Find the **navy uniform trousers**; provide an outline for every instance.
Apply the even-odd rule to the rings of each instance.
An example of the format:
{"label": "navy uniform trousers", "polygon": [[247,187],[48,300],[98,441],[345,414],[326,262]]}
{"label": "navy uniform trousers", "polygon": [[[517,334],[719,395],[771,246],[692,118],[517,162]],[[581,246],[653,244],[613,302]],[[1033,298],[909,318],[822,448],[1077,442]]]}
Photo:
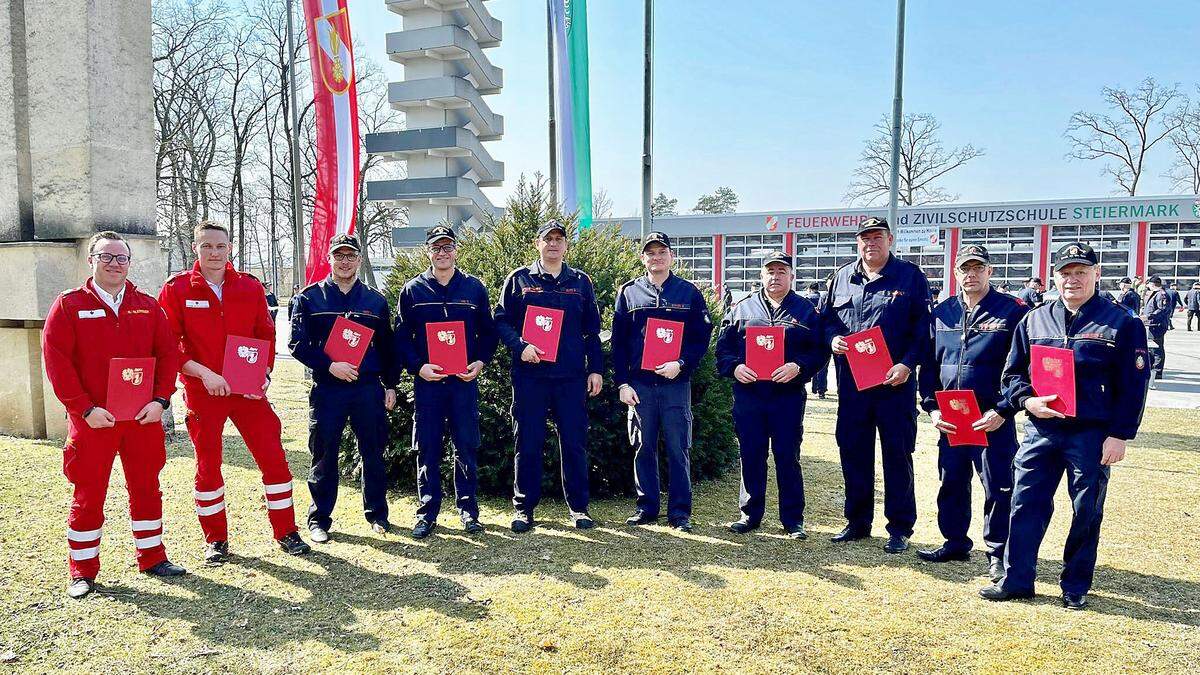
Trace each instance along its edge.
{"label": "navy uniform trousers", "polygon": [[844,514],[848,524],[861,531],[869,532],[874,516],[875,442],[878,431],[884,475],[884,513],[888,522],[887,530],[890,535],[911,537],[916,519],[913,461],[916,432],[915,379],[911,377],[905,384],[897,387],[882,385],[860,392],[855,388],[853,378],[844,358],[837,362],[838,388],[838,411],[835,430],[845,485]]}
{"label": "navy uniform trousers", "polygon": [[435,523],[438,517],[443,499],[441,463],[447,428],[454,448],[453,482],[455,493],[455,505],[461,518],[478,519],[477,486],[477,456],[481,441],[479,422],[479,393],[477,380],[466,383],[453,375],[437,382],[428,382],[418,377],[414,385],[414,407],[413,446],[417,455],[417,472],[418,518]]}
{"label": "navy uniform trousers", "polygon": [[1088,592],[1092,584],[1110,467],[1100,465],[1103,442],[1107,436],[1106,429],[1079,425],[1065,429],[1051,430],[1030,420],[1025,425],[1025,437],[1016,455],[1009,540],[1005,555],[1005,577],[1001,584],[1006,591],[1019,593],[1033,592],[1038,552],[1053,512],[1053,498],[1062,477],[1066,474],[1068,491],[1072,504],[1073,516],[1065,545],[1060,585],[1064,592],[1084,594]]}
{"label": "navy uniform trousers", "polygon": [[365,378],[353,383],[337,382],[323,382],[315,384],[310,393],[309,449],[312,456],[312,467],[307,484],[313,501],[307,519],[310,527],[315,526],[328,530],[332,524],[331,514],[337,501],[339,473],[338,466],[340,446],[347,419],[356,438],[362,461],[363,505],[365,519],[371,523],[388,520],[388,508],[386,497],[387,478],[382,454],[388,435],[383,386],[377,378]]}
{"label": "navy uniform trousers", "polygon": [[560,449],[561,477],[565,499],[571,514],[587,513],[589,498],[588,463],[586,448],[588,421],[586,406],[586,376],[558,377],[540,377],[514,372],[512,376],[513,396],[512,416],[515,440],[514,483],[513,503],[517,512],[532,515],[540,500],[543,474],[544,448],[548,418],[555,422]]}
{"label": "navy uniform trousers", "polygon": [[660,488],[658,450],[660,435],[666,454],[668,469],[668,520],[672,522],[691,517],[692,493],[690,479],[690,451],[692,435],[691,382],[687,379],[672,381],[646,383],[634,380],[630,383],[640,402],[628,410],[628,428],[630,441],[635,449],[634,472],[637,495],[637,508],[653,516],[660,514]]}
{"label": "navy uniform trousers", "polygon": [[1002,557],[1008,536],[1013,480],[1013,462],[1017,447],[1015,421],[1011,418],[1005,420],[1002,426],[988,434],[988,446],[950,446],[944,433],[940,436],[938,465],[941,483],[937,497],[939,527],[949,549],[956,552],[969,551],[974,544],[968,535],[972,508],[972,484],[974,472],[980,476],[984,494],[983,537],[988,556]]}
{"label": "navy uniform trousers", "polygon": [[780,522],[786,529],[804,523],[805,496],[799,456],[803,433],[803,419],[806,402],[806,393],[803,387],[778,387],[764,381],[749,385],[735,384],[733,413],[734,423],[740,446],[741,473],[740,512],[753,523],[760,523],[764,515],[768,470],[768,449],[774,456],[779,496]]}

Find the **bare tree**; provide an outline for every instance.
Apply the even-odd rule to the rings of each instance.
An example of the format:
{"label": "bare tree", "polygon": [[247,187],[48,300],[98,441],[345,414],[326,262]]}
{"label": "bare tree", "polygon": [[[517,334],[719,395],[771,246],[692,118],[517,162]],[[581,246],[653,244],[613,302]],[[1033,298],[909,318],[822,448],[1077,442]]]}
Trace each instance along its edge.
{"label": "bare tree", "polygon": [[1174,114],[1176,128],[1168,137],[1176,153],[1174,162],[1165,176],[1172,181],[1172,190],[1194,194],[1200,194],[1200,104],[1185,101]]}
{"label": "bare tree", "polygon": [[363,247],[360,274],[364,282],[374,287],[376,282],[372,256],[376,254],[387,257],[393,256],[391,228],[407,221],[406,209],[366,199],[366,181],[404,177],[399,162],[388,162],[382,155],[370,155],[365,151],[365,134],[403,129],[399,113],[391,107],[387,97],[386,77],[377,64],[366,57],[366,50],[355,48],[355,65],[358,100],[360,136],[360,164],[356,218],[356,233]]}
{"label": "bare tree", "polygon": [[612,216],[613,204],[612,200],[605,188],[600,188],[594,192],[592,202],[592,217],[594,221],[607,219]]}
{"label": "bare tree", "polygon": [[[985,150],[969,144],[948,150],[944,146],[939,135],[941,125],[933,115],[925,113],[904,115],[901,127],[898,202],[907,206],[952,202],[958,200],[958,195],[950,193],[936,184],[948,174],[976,158],[985,154]],[[884,116],[874,127],[876,134],[866,141],[850,185],[844,197],[845,203],[865,205],[880,203],[888,197],[890,189],[892,129],[890,119]]]}
{"label": "bare tree", "polygon": [[1067,157],[1082,160],[1103,160],[1105,164],[1102,174],[1112,176],[1120,191],[1132,196],[1136,195],[1145,165],[1146,156],[1153,146],[1168,136],[1177,128],[1178,118],[1170,108],[1181,96],[1177,84],[1167,88],[1148,77],[1133,91],[1110,87],[1103,88],[1103,99],[1111,114],[1078,111],[1072,115],[1065,134],[1072,147]]}

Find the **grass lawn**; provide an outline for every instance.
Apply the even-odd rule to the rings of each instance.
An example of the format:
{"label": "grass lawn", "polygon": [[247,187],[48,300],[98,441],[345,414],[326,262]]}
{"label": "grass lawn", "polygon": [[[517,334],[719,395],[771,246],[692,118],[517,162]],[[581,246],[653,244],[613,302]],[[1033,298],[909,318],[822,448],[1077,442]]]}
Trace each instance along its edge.
{"label": "grass lawn", "polygon": [[[485,535],[465,537],[445,513],[436,535],[418,544],[405,535],[374,536],[361,517],[359,492],[345,484],[335,517],[334,541],[302,559],[285,556],[271,541],[258,475],[239,438],[226,436],[226,473],[233,561],[221,567],[204,567],[191,494],[194,462],[181,425],[163,475],[167,552],[192,574],[166,583],[136,573],[121,470],[114,471],[97,593],[82,602],[66,598],[65,518],[70,492],[62,473],[60,444],[0,437],[0,669],[170,672],[343,670],[450,671],[832,671],[893,670],[1185,671],[1200,665],[1200,411],[1148,410],[1145,425],[1110,484],[1091,609],[1073,614],[1059,607],[1057,578],[1070,507],[1061,489],[1040,567],[1037,600],[991,605],[975,595],[986,582],[983,553],[969,562],[931,565],[909,553],[893,557],[882,552],[883,516],[876,513],[876,539],[839,546],[827,541],[841,526],[841,478],[833,436],[834,403],[811,401],[803,450],[810,540],[786,540],[770,510],[763,528],[750,536],[732,535],[721,526],[736,516],[737,476],[697,487],[694,534],[679,534],[659,525],[634,529],[622,525],[633,500],[606,500],[593,505],[601,527],[585,534],[566,527],[563,504],[549,501],[538,511],[546,524],[527,536],[508,531],[509,507],[504,499],[484,502]],[[294,361],[284,361],[272,395],[284,419],[286,448],[297,479],[297,513],[307,509],[306,397]],[[914,545],[939,544],[934,501],[937,484],[935,435],[923,422],[916,455],[919,520]],[[393,522],[407,526],[416,505],[412,494],[392,494]],[[979,542],[979,504],[971,535]]]}

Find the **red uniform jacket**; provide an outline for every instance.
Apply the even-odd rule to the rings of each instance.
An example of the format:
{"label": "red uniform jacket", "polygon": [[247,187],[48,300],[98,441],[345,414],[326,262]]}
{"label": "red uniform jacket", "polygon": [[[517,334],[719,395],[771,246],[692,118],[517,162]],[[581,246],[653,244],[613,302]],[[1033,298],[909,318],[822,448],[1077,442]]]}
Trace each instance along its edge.
{"label": "red uniform jacket", "polygon": [[42,338],[43,357],[47,376],[56,395],[71,415],[81,416],[93,406],[105,407],[106,403],[110,359],[122,357],[156,357],[153,396],[170,400],[175,388],[174,381],[179,365],[176,343],[162,309],[154,297],[141,291],[128,281],[118,315],[97,295],[89,278],[82,287],[63,292],[54,302],[47,317]]}
{"label": "red uniform jacket", "polygon": [[[255,278],[237,272],[231,264],[227,263],[220,301],[208,285],[197,262],[190,272],[181,272],[168,279],[159,296],[159,300],[166,314],[170,328],[177,338],[181,365],[192,359],[218,374],[222,373],[227,335],[235,335],[266,340],[274,345],[275,329],[270,317],[262,284]],[[273,348],[268,353],[267,370],[273,369],[275,354]],[[181,377],[185,386],[194,386],[200,382],[195,378]]]}

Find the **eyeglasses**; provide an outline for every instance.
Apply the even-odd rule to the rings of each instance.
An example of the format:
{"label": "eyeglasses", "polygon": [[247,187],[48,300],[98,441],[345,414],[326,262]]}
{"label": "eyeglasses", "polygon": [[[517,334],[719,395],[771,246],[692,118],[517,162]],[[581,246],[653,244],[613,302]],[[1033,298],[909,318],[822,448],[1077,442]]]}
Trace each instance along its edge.
{"label": "eyeglasses", "polygon": [[444,245],[432,245],[428,246],[428,251],[433,254],[444,253],[450,253],[456,250],[456,244],[446,244]]}
{"label": "eyeglasses", "polygon": [[105,264],[110,264],[114,262],[120,265],[127,265],[131,259],[131,255],[122,254],[100,253],[93,253],[90,257],[98,259]]}
{"label": "eyeglasses", "polygon": [[360,257],[358,253],[334,253],[332,256],[335,260],[340,262],[345,261],[351,261],[356,260]]}

